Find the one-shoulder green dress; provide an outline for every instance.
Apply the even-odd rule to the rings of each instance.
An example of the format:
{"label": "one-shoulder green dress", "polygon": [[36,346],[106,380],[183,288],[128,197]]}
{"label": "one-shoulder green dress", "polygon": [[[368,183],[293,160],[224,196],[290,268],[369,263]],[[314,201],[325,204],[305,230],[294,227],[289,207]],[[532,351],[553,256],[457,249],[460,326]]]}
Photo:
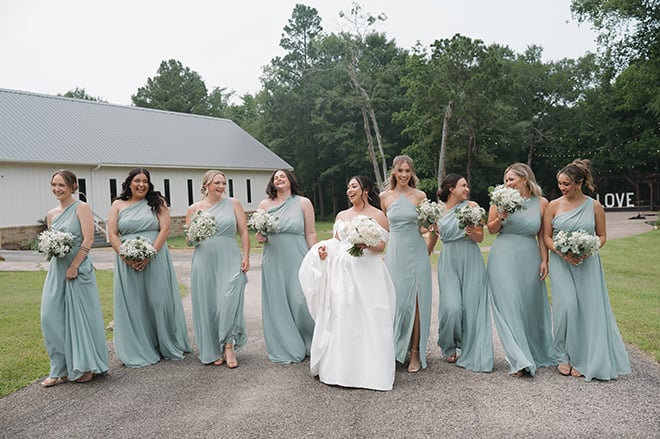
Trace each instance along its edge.
{"label": "one-shoulder green dress", "polygon": [[[143,367],[158,362],[161,358],[172,359],[184,359],[184,353],[191,351],[179,287],[168,248],[165,244],[144,270],[139,272],[130,267],[117,254],[115,260],[114,287],[114,347],[117,358],[127,367]],[[158,217],[151,209],[146,200],[142,200],[121,210],[118,216],[118,228],[122,241],[142,236],[153,242],[157,236],[160,228]]]}
{"label": "one-shoulder green dress", "polygon": [[293,195],[279,205],[267,211],[279,220],[277,233],[269,233],[263,249],[262,268],[262,317],[265,342],[269,358],[272,362],[281,363],[301,362],[309,353],[314,330],[314,322],[309,312],[298,274],[302,261],[308,250],[304,232],[304,216],[299,197]]}
{"label": "one-shoulder green dress", "polygon": [[456,365],[478,372],[490,372],[493,367],[493,347],[490,310],[487,291],[487,280],[483,258],[478,244],[465,236],[465,232],[459,228],[458,220],[455,214],[456,210],[466,205],[467,200],[447,210],[437,223],[443,245],[438,261],[439,309],[439,323],[438,344],[445,356],[450,356],[460,350],[460,354]]}
{"label": "one-shoulder green dress", "polygon": [[66,272],[79,250],[83,239],[81,227],[76,211],[80,201],[76,201],[52,220],[51,228],[71,233],[74,237],[71,251],[62,257],[52,257],[42,292],[41,311],[41,324],[45,345],[50,361],[50,377],[67,377],[71,380],[76,380],[89,370],[98,375],[107,372],[109,366],[104,324],[94,269],[88,254],[78,268],[78,276],[71,280],[66,280]]}
{"label": "one-shoulder green dress", "polygon": [[[552,251],[550,257],[550,275],[553,303],[554,340],[556,360],[561,364],[570,363],[572,367],[584,375],[586,382],[593,379],[606,380],[614,379],[632,373],[628,356],[611,309],[602,264],[598,253],[588,257],[580,265],[574,266],[565,261]],[[556,215],[552,221],[553,232],[562,230],[567,232],[582,230],[595,235],[594,199],[589,198],[577,208]]]}
{"label": "one-shoulder green dress", "polygon": [[201,362],[207,364],[222,358],[225,343],[233,344],[236,351],[240,350],[247,341],[247,333],[244,315],[244,292],[248,277],[241,270],[241,254],[236,241],[236,217],[230,198],[224,198],[204,213],[214,216],[216,231],[214,236],[201,242],[194,250],[191,267],[191,291],[193,324],[195,339]]}

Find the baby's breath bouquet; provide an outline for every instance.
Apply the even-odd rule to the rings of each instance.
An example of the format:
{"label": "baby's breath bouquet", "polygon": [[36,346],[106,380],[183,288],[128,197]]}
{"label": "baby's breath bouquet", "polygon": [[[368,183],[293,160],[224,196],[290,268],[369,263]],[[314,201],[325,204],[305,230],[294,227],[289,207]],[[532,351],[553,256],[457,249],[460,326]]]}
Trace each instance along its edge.
{"label": "baby's breath bouquet", "polygon": [[278,218],[270,214],[262,209],[257,209],[250,217],[247,223],[249,229],[254,231],[259,232],[263,235],[276,232],[278,227]]}
{"label": "baby's breath bouquet", "polygon": [[429,200],[430,199],[424,199],[416,209],[417,211],[417,215],[418,223],[422,226],[427,228],[432,224],[436,223],[440,219],[444,213],[446,209],[445,205],[441,202],[437,203]]}
{"label": "baby's breath bouquet", "polygon": [[122,256],[126,259],[131,260],[152,259],[157,256],[157,252],[148,238],[140,236],[137,236],[136,238],[124,240],[121,245],[119,251],[120,256]]}
{"label": "baby's breath bouquet", "polygon": [[74,237],[70,232],[52,229],[49,229],[42,232],[38,237],[38,252],[46,254],[49,261],[53,257],[63,257],[71,251]]}
{"label": "baby's breath bouquet", "polygon": [[461,208],[456,209],[455,214],[458,220],[458,225],[461,230],[468,226],[477,226],[481,224],[485,215],[485,211],[482,207],[478,206],[472,206],[467,204]]}
{"label": "baby's breath bouquet", "polygon": [[192,218],[189,225],[186,229],[186,238],[189,243],[199,243],[209,238],[214,236],[216,232],[215,217],[207,213],[200,210]]}
{"label": "baby's breath bouquet", "polygon": [[504,185],[498,185],[494,187],[489,187],[490,204],[495,205],[500,213],[505,212],[511,214],[518,210],[524,209],[524,199],[518,190]]}
{"label": "baby's breath bouquet", "polygon": [[570,232],[560,230],[554,233],[553,238],[555,249],[562,254],[566,254],[570,253],[577,257],[589,256],[599,251],[600,245],[600,239],[595,235],[590,234],[583,230],[581,230]]}
{"label": "baby's breath bouquet", "polygon": [[352,218],[347,225],[347,241],[353,245],[348,249],[348,253],[352,256],[356,257],[360,257],[364,255],[364,249],[359,246],[359,244],[364,244],[367,246],[373,246],[378,244],[383,238],[383,228],[372,218],[365,215],[360,215]]}

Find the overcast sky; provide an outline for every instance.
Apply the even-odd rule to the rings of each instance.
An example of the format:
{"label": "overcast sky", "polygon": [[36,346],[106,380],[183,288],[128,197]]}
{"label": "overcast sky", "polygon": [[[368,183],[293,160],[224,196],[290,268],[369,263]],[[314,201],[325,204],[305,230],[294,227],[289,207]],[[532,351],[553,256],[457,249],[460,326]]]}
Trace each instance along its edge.
{"label": "overcast sky", "polygon": [[[259,91],[262,69],[272,58],[283,54],[278,42],[296,3],[302,3],[317,9],[325,32],[350,30],[349,24],[338,16],[340,11],[350,12],[352,0],[231,0],[117,0],[109,1],[79,0],[0,0],[0,87],[56,95],[80,86],[89,94],[117,104],[131,104],[130,96],[155,75],[161,61],[173,58],[200,74],[208,89],[223,87],[240,95]],[[397,42],[398,47],[409,49],[418,41],[427,46],[437,39],[450,38],[457,33],[476,39],[508,46],[517,52],[522,52],[531,44],[544,47],[544,59],[576,58],[596,50],[594,35],[588,24],[579,25],[571,17],[568,0],[361,0],[363,10],[372,14],[385,13],[388,19],[376,28]]]}

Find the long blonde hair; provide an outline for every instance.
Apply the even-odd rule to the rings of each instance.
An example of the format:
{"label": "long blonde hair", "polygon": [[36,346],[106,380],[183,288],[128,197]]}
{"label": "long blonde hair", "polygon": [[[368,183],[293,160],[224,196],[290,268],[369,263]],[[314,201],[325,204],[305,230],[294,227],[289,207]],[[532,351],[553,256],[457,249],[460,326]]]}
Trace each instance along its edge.
{"label": "long blonde hair", "polygon": [[391,171],[390,176],[390,184],[389,182],[390,189],[394,189],[396,187],[397,183],[395,175],[395,170],[399,165],[403,163],[407,163],[410,167],[412,175],[412,178],[408,181],[408,185],[413,188],[416,188],[419,179],[417,176],[416,171],[414,167],[412,158],[407,155],[398,155],[393,159]]}
{"label": "long blonde hair", "polygon": [[530,194],[538,197],[542,197],[542,190],[540,186],[537,182],[534,174],[532,170],[527,164],[516,162],[507,167],[504,173],[504,178],[506,178],[506,173],[510,171],[514,172],[518,176],[526,181],[526,185],[530,192]]}

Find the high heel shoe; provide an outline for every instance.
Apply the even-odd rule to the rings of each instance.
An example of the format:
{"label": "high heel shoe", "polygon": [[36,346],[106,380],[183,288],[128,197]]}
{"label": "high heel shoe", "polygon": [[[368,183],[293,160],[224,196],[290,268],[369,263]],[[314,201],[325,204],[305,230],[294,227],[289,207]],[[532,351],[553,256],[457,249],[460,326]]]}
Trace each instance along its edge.
{"label": "high heel shoe", "polygon": [[74,381],[74,382],[79,383],[87,383],[93,380],[93,372],[91,371],[87,371],[79,378],[75,380]]}
{"label": "high heel shoe", "polygon": [[58,384],[62,384],[68,382],[68,377],[64,376],[66,377],[49,377],[45,379],[45,380],[41,382],[41,386],[45,388],[54,386]]}
{"label": "high heel shoe", "polygon": [[[233,349],[233,344],[230,348],[225,347],[224,356],[223,356],[226,364],[229,369],[234,369],[238,367],[238,362],[236,358],[235,357]],[[230,356],[226,354],[229,352]]]}
{"label": "high heel shoe", "polygon": [[[407,370],[410,373],[414,373],[418,372],[421,368],[421,364],[419,358],[419,351],[417,350],[411,349],[410,360]],[[412,361],[414,356],[417,357],[416,361]],[[416,354],[418,355],[413,355]]]}

